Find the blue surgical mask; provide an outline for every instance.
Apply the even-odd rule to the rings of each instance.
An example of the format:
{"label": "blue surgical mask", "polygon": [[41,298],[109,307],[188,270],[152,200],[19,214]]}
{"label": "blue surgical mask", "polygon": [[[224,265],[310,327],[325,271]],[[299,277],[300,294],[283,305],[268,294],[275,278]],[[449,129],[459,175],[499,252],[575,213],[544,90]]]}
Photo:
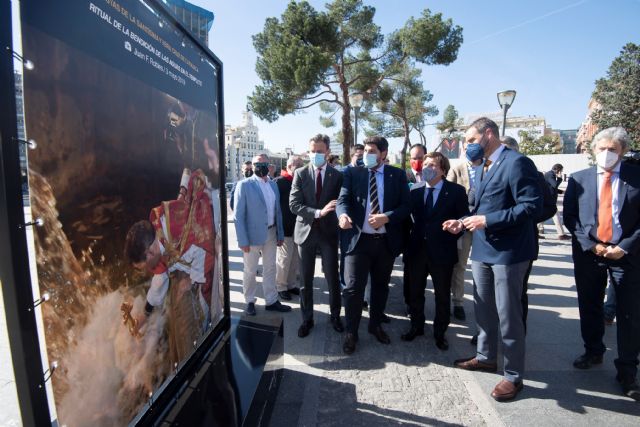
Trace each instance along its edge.
{"label": "blue surgical mask", "polygon": [[309,158],[311,163],[314,167],[318,168],[322,167],[325,163],[326,162],[326,158],[325,153],[309,153]]}
{"label": "blue surgical mask", "polygon": [[480,143],[472,143],[467,145],[466,152],[466,158],[471,162],[473,162],[483,158],[484,156],[484,150]]}
{"label": "blue surgical mask", "polygon": [[424,168],[422,171],[422,179],[427,182],[428,182],[434,179],[437,175],[437,171],[433,169],[429,168]]}
{"label": "blue surgical mask", "polygon": [[378,164],[378,157],[376,154],[370,153],[366,153],[364,157],[364,166],[369,169],[376,167]]}

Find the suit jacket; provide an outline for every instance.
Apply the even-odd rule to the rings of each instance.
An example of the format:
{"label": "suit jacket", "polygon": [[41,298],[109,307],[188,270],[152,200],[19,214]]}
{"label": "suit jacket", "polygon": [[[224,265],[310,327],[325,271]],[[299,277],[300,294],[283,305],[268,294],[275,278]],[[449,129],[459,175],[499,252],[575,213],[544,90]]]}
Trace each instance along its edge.
{"label": "suit jacket", "polygon": [[[597,202],[597,172],[595,166],[575,173],[570,177],[564,198],[563,209],[564,224],[574,237],[574,249],[577,247],[585,252],[591,250],[597,242],[598,207]],[[640,262],[640,167],[622,162],[620,169],[618,191],[618,203],[620,204],[619,217],[622,233],[618,246],[627,252],[628,259],[636,264]]]}
{"label": "suit jacket", "polygon": [[414,184],[417,182],[416,179],[415,175],[412,169],[410,168],[408,169],[406,169],[406,173],[407,181],[412,184]]}
{"label": "suit jacket", "polygon": [[316,202],[316,187],[313,169],[310,164],[295,171],[290,198],[290,207],[292,212],[297,215],[294,233],[294,240],[296,244],[303,244],[309,236],[312,226],[315,220],[325,236],[338,240],[338,222],[335,212],[330,213],[324,217],[315,219],[315,211],[322,208],[329,202],[338,198],[343,180],[342,174],[334,168],[325,164],[326,169],[319,202]]}
{"label": "suit jacket", "polygon": [[426,186],[424,182],[416,184],[411,188],[410,195],[411,217],[413,223],[409,239],[408,252],[404,255],[410,257],[412,253],[417,253],[422,245],[426,245],[427,255],[431,262],[438,264],[454,265],[458,261],[457,240],[462,234],[454,235],[442,229],[443,222],[450,219],[459,219],[469,214],[467,196],[463,186],[444,180],[436,202],[427,218],[425,210],[425,196]]}
{"label": "suit jacket", "polygon": [[290,198],[290,194],[292,187],[292,183],[293,182],[282,176],[280,176],[274,179],[279,191],[280,199],[280,204],[283,220],[284,237],[292,237],[296,220],[296,215],[292,213],[289,204]]}
{"label": "suit jacket", "polygon": [[504,265],[513,264],[534,259],[536,252],[536,239],[532,223],[542,214],[542,197],[539,185],[537,169],[531,160],[517,152],[505,147],[495,162],[482,180],[482,165],[476,169],[476,181],[473,214],[486,216],[486,228],[473,232],[472,250],[471,259],[475,261]]}
{"label": "suit jacket", "polygon": [[544,178],[548,185],[555,191],[553,192],[557,192],[558,188],[562,181],[562,178],[557,177],[556,173],[553,171],[548,171],[544,173]]}
{"label": "suit jacket", "polygon": [[469,173],[466,160],[463,160],[450,169],[446,179],[452,183],[456,183],[464,187],[465,191],[468,193],[470,189],[470,180]]}
{"label": "suit jacket", "polygon": [[[343,183],[337,205],[336,212],[338,218],[343,214],[349,215],[353,222],[353,227],[343,232],[346,253],[352,252],[355,248],[359,239],[365,219],[365,214],[368,198],[370,170],[365,168],[347,168],[343,174]],[[384,214],[388,216],[389,221],[385,226],[389,248],[394,257],[399,255],[403,246],[403,223],[409,213],[409,190],[405,171],[389,165],[384,165],[384,198],[383,202]]]}
{"label": "suit jacket", "polygon": [[[266,242],[268,230],[266,204],[263,194],[258,182],[261,178],[253,176],[238,182],[235,191],[235,200],[236,204],[235,215],[236,233],[239,246],[257,246],[262,245]],[[274,182],[270,180],[269,183],[275,195],[275,216],[277,240],[281,241],[284,240],[284,235],[282,215],[280,204],[278,188]]]}

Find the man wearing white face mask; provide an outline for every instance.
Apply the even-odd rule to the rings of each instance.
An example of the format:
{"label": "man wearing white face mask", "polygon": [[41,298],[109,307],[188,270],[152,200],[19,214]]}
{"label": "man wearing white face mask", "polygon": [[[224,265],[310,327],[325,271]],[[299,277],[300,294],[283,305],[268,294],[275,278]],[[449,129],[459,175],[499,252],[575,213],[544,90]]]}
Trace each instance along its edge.
{"label": "man wearing white face mask", "polygon": [[302,338],[309,334],[314,325],[313,312],[313,284],[316,254],[319,249],[329,291],[330,321],[335,331],[342,332],[344,328],[340,319],[341,301],[338,266],[338,222],[335,212],[336,200],[339,194],[343,179],[342,174],[327,163],[330,142],[328,136],[319,134],[309,140],[309,164],[295,172],[290,195],[290,211],[297,216],[294,232],[294,241],[299,247],[301,271],[300,279],[302,323],[298,330],[298,336]]}
{"label": "man wearing white face mask", "polygon": [[640,401],[640,388],[636,379],[640,342],[640,167],[620,162],[628,149],[630,141],[626,131],[618,126],[600,131],[593,139],[592,146],[598,165],[578,172],[571,176],[565,193],[563,215],[565,225],[572,235],[572,253],[575,266],[574,272],[579,304],[581,333],[586,351],[573,362],[574,368],[587,369],[602,362],[606,348],[604,344],[603,300],[608,277],[610,278],[617,296],[617,305],[616,309],[618,358],[614,361],[617,371],[616,379],[621,384],[624,395]]}

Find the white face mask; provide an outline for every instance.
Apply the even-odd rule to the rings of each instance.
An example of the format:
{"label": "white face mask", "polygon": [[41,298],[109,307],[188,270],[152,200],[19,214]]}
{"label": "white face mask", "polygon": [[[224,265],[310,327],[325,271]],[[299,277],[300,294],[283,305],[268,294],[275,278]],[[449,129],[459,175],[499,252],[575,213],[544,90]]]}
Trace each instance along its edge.
{"label": "white face mask", "polygon": [[618,154],[612,151],[604,150],[596,155],[596,159],[597,165],[603,169],[608,170],[612,169],[617,163],[619,159]]}

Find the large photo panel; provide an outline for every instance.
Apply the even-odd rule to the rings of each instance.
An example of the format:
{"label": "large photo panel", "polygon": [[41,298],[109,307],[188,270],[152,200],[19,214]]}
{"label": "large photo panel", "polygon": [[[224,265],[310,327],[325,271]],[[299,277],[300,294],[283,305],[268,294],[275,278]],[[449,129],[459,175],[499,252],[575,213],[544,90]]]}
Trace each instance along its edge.
{"label": "large photo panel", "polygon": [[39,292],[52,296],[42,309],[47,356],[59,364],[51,379],[58,421],[62,425],[123,425],[131,421],[193,352],[203,337],[222,320],[224,313],[220,187],[219,68],[150,3],[137,0],[52,2],[47,0],[30,0],[22,6],[23,51],[36,65],[24,78],[25,125],[28,137],[37,141],[37,148],[28,154],[28,176],[32,215],[45,221],[34,233]]}

